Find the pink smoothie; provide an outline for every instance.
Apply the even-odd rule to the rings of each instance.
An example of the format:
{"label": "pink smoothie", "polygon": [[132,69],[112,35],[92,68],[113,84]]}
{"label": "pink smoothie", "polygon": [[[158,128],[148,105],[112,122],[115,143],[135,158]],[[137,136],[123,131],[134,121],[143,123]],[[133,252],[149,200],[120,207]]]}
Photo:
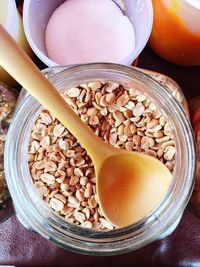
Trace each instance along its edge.
{"label": "pink smoothie", "polygon": [[46,48],[49,58],[61,65],[95,62],[110,62],[119,63],[133,52],[135,45],[135,38],[134,29],[128,17],[124,15],[119,7],[111,0],[67,0],[54,11],[47,25],[46,29],[45,38]]}

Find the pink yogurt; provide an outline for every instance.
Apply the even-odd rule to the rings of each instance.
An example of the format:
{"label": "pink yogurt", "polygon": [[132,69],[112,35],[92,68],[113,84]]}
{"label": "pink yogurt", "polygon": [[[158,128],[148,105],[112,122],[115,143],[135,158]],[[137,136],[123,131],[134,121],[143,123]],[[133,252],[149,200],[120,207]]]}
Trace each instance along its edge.
{"label": "pink yogurt", "polygon": [[130,55],[133,51],[135,47],[135,35],[133,26],[128,17],[124,15],[119,7],[111,0],[67,0],[54,11],[46,27],[45,39],[47,54],[53,61],[61,65],[95,62],[111,62],[118,63]]}

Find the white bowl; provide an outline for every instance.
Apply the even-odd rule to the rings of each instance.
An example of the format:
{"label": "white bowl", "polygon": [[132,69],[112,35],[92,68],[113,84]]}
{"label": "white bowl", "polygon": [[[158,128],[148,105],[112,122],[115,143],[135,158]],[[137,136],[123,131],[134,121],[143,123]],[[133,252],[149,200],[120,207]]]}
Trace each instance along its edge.
{"label": "white bowl", "polygon": [[[24,0],[24,5],[23,22],[26,36],[29,43],[31,47],[35,53],[40,59],[44,63],[48,66],[57,66],[58,64],[50,59],[47,55],[45,44],[45,32],[46,26],[51,16],[54,11],[59,5],[66,0],[53,0],[49,1],[33,0]],[[151,32],[153,19],[153,10],[151,0],[125,0],[126,6],[126,10],[125,14],[129,17],[134,26],[136,38],[136,46],[133,53],[120,62],[119,63],[127,65],[131,65],[133,61],[137,58],[143,49],[147,42],[149,38]],[[114,1],[118,3],[118,0]]]}

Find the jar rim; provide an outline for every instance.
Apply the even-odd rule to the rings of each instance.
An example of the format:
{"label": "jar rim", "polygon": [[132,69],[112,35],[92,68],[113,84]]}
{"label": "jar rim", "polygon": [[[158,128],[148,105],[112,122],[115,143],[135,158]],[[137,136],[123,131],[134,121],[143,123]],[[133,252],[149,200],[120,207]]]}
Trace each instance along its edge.
{"label": "jar rim", "polygon": [[[5,150],[5,171],[9,189],[18,215],[22,220],[26,221],[28,226],[35,230],[45,237],[52,240],[58,244],[72,250],[84,253],[91,253],[91,244],[93,244],[93,254],[117,254],[129,251],[134,248],[138,248],[147,244],[159,237],[159,235],[181,215],[190,197],[194,183],[196,160],[194,139],[191,126],[184,112],[176,100],[157,82],[136,68],[132,68],[117,64],[105,63],[91,63],[71,67],[63,70],[49,78],[52,83],[58,83],[67,77],[68,84],[76,80],[81,77],[86,79],[86,74],[92,77],[100,75],[114,75],[124,79],[134,79],[153,90],[151,98],[155,98],[155,94],[162,105],[164,110],[172,110],[179,119],[179,124],[175,127],[179,127],[179,131],[182,135],[185,148],[185,155],[182,155],[186,164],[190,163],[191,167],[187,169],[179,166],[177,177],[174,182],[165,198],[158,208],[141,221],[133,225],[123,228],[106,231],[96,231],[79,227],[66,222],[61,216],[57,215],[50,211],[48,220],[44,222],[45,219],[39,207],[43,201],[36,197],[34,202],[30,195],[23,194],[25,189],[21,177],[18,177],[21,170],[17,165],[19,153],[28,153],[25,147],[20,147],[24,139],[27,147],[29,141],[27,134],[31,129],[17,128],[20,121],[22,126],[31,126],[30,119],[30,113],[34,111],[34,118],[36,118],[42,109],[41,105],[30,95],[25,98],[23,103],[19,106],[9,130]],[[178,184],[179,174],[182,178],[182,185]],[[31,210],[24,204],[27,200],[31,206]],[[9,162],[13,162],[14,166],[10,169]],[[178,192],[173,189],[179,185]],[[68,235],[67,243],[64,236]],[[26,173],[30,171],[27,168]]]}

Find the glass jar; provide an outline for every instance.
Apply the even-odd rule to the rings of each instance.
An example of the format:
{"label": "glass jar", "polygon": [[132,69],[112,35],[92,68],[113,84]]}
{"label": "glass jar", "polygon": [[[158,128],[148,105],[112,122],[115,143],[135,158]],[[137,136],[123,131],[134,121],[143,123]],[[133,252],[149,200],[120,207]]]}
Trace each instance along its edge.
{"label": "glass jar", "polygon": [[[107,80],[121,83],[126,86],[136,88],[145,94],[156,103],[159,108],[168,119],[174,129],[175,143],[177,151],[177,158],[173,177],[173,181],[165,198],[155,210],[142,220],[128,227],[106,231],[98,231],[90,229],[86,229],[70,223],[52,211],[39,196],[35,189],[29,172],[28,163],[28,147],[31,130],[35,121],[43,107],[29,94],[24,97],[22,97],[8,133],[5,151],[5,168],[8,186],[12,197],[17,216],[24,226],[38,233],[44,237],[65,248],[81,253],[93,255],[113,255],[128,252],[142,247],[155,240],[163,237],[173,231],[179,221],[189,199],[193,188],[195,175],[196,161],[195,147],[192,129],[189,121],[183,109],[168,90],[147,75],[137,69],[119,65],[106,63],[100,64],[101,63],[76,66],[64,69],[53,75],[48,75],[50,80],[60,92],[83,83],[96,80]],[[9,166],[12,162],[12,168]]]}

